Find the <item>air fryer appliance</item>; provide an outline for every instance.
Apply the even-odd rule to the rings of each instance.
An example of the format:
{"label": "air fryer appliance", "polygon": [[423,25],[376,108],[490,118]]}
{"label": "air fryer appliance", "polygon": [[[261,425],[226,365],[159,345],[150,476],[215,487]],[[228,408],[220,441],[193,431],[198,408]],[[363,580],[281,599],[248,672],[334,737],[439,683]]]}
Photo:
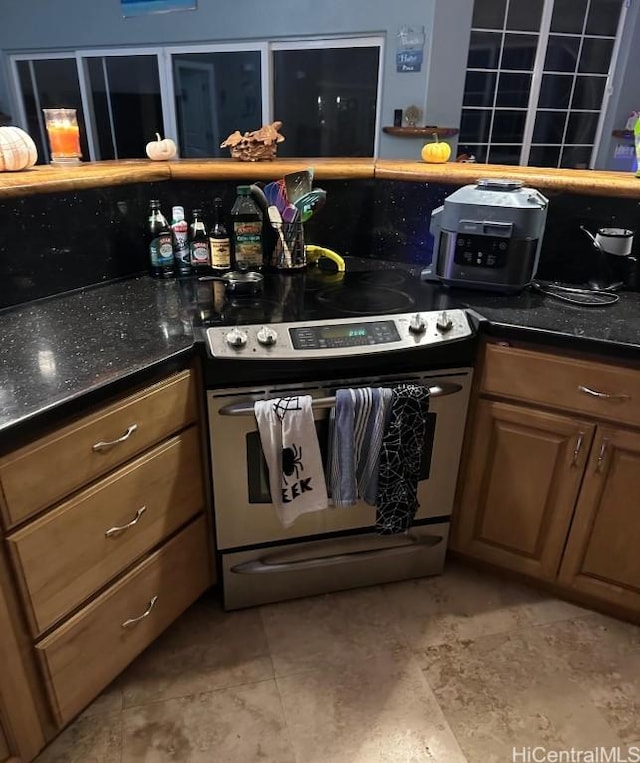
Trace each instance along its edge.
{"label": "air fryer appliance", "polygon": [[430,229],[435,238],[432,264],[422,271],[422,279],[449,285],[511,293],[520,291],[532,281],[536,273],[547,215],[548,199],[535,189],[524,187],[521,182],[501,179],[480,179],[473,185],[467,185],[446,198],[444,204],[432,213]]}

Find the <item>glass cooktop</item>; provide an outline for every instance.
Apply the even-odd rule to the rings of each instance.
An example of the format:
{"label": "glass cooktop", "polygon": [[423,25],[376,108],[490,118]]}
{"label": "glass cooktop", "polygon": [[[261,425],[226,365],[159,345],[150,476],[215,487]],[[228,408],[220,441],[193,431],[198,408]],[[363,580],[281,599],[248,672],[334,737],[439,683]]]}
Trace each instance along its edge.
{"label": "glass cooktop", "polygon": [[260,294],[237,296],[226,291],[225,284],[219,281],[192,281],[195,327],[228,326],[318,320],[331,318],[390,315],[401,313],[433,311],[453,308],[457,306],[448,294],[439,287],[420,281],[420,270],[401,267],[394,263],[347,258],[346,273],[327,272],[312,266],[305,273],[289,274],[265,273],[264,288]]}

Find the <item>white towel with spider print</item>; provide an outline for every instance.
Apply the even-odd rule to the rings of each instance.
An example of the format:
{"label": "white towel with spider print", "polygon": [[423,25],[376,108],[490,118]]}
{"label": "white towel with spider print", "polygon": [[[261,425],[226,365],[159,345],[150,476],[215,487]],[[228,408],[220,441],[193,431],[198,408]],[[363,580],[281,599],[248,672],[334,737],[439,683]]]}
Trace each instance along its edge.
{"label": "white towel with spider print", "polygon": [[270,490],[273,504],[283,525],[289,528],[300,514],[328,508],[328,499],[321,455],[313,416],[311,395],[255,401],[254,407],[261,443],[268,469]]}

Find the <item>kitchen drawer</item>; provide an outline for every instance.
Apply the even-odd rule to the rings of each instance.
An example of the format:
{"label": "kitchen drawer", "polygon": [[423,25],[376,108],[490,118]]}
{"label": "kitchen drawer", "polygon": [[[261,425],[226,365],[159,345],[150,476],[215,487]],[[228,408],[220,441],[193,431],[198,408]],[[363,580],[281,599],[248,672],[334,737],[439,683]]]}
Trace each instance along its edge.
{"label": "kitchen drawer", "polygon": [[489,344],[487,348],[480,389],[485,393],[577,412],[608,420],[634,425],[640,425],[640,371],[591,361],[566,358],[525,350]]}
{"label": "kitchen drawer", "polygon": [[4,498],[5,523],[10,527],[62,498],[196,420],[197,408],[195,385],[192,372],[184,371],[129,397],[125,398],[29,444],[0,459],[0,481]]}
{"label": "kitchen drawer", "polygon": [[199,432],[196,427],[191,427],[101,480],[13,534],[8,540],[27,606],[27,610],[34,635],[40,633],[61,617],[82,603],[84,599],[103,586],[147,551],[155,546],[204,508]]}
{"label": "kitchen drawer", "polygon": [[42,663],[48,692],[56,719],[61,726],[75,716],[210,585],[211,580],[207,523],[202,515],[166,544],[51,634],[36,645],[36,651]]}

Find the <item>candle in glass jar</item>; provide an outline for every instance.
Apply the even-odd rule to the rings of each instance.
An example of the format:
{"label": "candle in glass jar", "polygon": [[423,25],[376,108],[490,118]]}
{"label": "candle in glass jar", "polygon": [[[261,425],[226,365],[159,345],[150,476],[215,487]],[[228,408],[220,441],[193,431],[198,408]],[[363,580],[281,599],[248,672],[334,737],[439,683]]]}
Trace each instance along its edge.
{"label": "candle in glass jar", "polygon": [[63,109],[44,109],[47,131],[50,145],[52,162],[78,161],[81,156],[79,134],[79,128],[77,121],[75,109]]}

